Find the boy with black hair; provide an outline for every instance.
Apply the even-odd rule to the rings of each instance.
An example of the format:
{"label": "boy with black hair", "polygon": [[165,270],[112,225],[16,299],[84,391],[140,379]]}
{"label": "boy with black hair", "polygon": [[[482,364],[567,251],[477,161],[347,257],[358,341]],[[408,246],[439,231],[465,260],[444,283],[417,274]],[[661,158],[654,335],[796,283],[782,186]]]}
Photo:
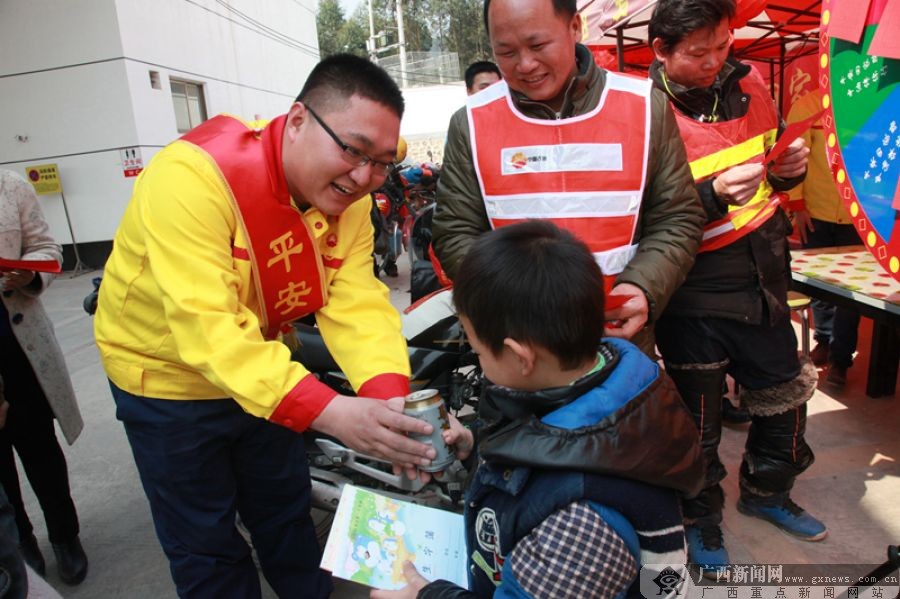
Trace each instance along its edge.
{"label": "boy with black hair", "polygon": [[[399,592],[372,592],[372,598],[408,597],[523,596],[566,598],[608,597],[637,592],[637,578],[642,564],[685,564],[685,544],[678,493],[695,494],[704,479],[696,428],[667,376],[632,343],[617,338],[601,339],[604,329],[604,290],[601,272],[588,248],[570,233],[545,220],[531,220],[492,231],[479,238],[465,257],[454,284],[454,302],[470,342],[491,385],[486,388],[479,407],[479,465],[467,494],[465,515],[471,594],[446,581],[426,582],[410,563],[404,570],[410,585]],[[473,446],[473,433],[455,426],[444,435],[465,456]]]}

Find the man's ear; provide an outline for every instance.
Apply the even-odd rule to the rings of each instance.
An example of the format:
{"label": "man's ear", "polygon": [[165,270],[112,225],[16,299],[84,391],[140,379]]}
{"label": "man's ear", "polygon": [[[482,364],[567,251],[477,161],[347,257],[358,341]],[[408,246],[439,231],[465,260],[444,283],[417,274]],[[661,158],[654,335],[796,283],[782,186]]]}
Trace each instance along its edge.
{"label": "man's ear", "polygon": [[504,339],[504,347],[511,351],[516,358],[519,364],[520,372],[523,376],[528,376],[534,371],[537,355],[532,345],[527,343],[521,343],[514,339],[508,337]]}
{"label": "man's ear", "polygon": [[576,43],[580,43],[584,40],[585,23],[580,13],[576,12],[573,16],[570,26],[572,30],[574,40]]}
{"label": "man's ear", "polygon": [[664,44],[661,38],[657,38],[652,39],[651,46],[655,57],[659,62],[664,62],[664,59],[668,57],[668,53],[664,52]]}
{"label": "man's ear", "polygon": [[292,140],[296,137],[300,127],[307,118],[309,118],[307,110],[304,104],[300,102],[294,102],[288,111],[285,126],[285,133],[290,136]]}

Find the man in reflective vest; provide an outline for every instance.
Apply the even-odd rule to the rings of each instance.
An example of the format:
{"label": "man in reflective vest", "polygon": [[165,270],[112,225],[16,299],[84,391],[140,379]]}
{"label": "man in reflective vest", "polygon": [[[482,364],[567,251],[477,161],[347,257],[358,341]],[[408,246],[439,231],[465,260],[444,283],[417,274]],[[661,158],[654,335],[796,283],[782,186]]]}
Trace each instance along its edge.
{"label": "man in reflective vest", "polygon": [[466,106],[451,117],[433,227],[435,251],[451,279],[474,239],[486,230],[532,218],[547,219],[568,230],[588,245],[602,269],[610,297],[626,298],[624,305],[606,311],[607,334],[630,339],[648,353],[653,353],[652,335],[645,328],[660,312],[689,269],[698,246],[704,217],[686,162],[684,148],[666,98],[643,79],[607,72],[595,65],[588,49],[580,44],[582,26],[575,0],[486,0],[485,20],[491,43],[503,80],[468,98]]}
{"label": "man in reflective vest", "polygon": [[796,477],[813,462],[813,454],[805,441],[806,403],[815,389],[817,375],[811,364],[801,365],[786,299],[789,281],[788,220],[780,205],[777,191],[789,189],[804,178],[809,150],[800,138],[772,163],[765,158],[781,128],[778,113],[762,78],[753,68],[728,57],[732,39],[728,23],[735,11],[734,0],[660,0],[649,24],[649,37],[656,59],[650,70],[654,84],[669,96],[688,152],[688,160],[708,217],[699,254],[685,284],[677,291],[657,324],[657,342],[669,373],[696,418],[707,467],[707,488],[685,504],[690,558],[712,575],[729,561],[721,530],[723,495],[720,483],[726,473],[717,451],[721,433],[722,387],[727,372],[742,386],[741,401],[753,419],[740,472],[739,512],[764,519],[805,541],[825,538],[826,526],[791,501],[789,493]]}
{"label": "man in reflective vest", "polygon": [[[430,463],[434,450],[405,436],[403,432],[430,432],[432,427],[402,414],[402,397],[409,389],[409,364],[398,315],[389,302],[389,290],[374,277],[369,192],[383,183],[397,149],[400,120],[404,105],[399,89],[385,72],[365,59],[339,54],[317,64],[289,111],[260,129],[223,114],[204,123],[159,152],[140,176],[118,231],[100,291],[94,335],[151,509],[180,597],[260,597],[260,584],[250,549],[234,526],[236,510],[251,534],[263,573],[279,597],[327,598],[331,591],[331,576],[319,569],[320,553],[310,513],[310,477],[301,432],[311,428],[337,437],[351,447],[408,467]],[[338,395],[295,361],[279,336],[295,319],[313,313],[329,348],[359,396]]]}

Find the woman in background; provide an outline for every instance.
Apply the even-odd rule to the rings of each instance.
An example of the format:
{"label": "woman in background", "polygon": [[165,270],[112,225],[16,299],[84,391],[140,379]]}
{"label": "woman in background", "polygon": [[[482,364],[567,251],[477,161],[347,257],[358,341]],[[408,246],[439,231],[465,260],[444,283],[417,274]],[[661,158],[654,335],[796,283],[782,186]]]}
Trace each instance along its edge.
{"label": "woman in background", "polygon": [[[45,564],[23,502],[13,450],[17,453],[45,516],[49,538],[55,554],[60,577],[67,584],[79,584],[87,575],[88,561],[80,542],[78,518],[70,493],[66,461],[56,437],[53,421],[55,416],[68,443],[73,443],[82,430],[83,424],[61,350],[39,296],[52,280],[52,275],[24,269],[10,269],[0,271],[0,373],[4,384],[4,396],[9,405],[5,425],[0,431],[0,480],[15,511],[21,551],[27,563],[39,574],[45,575]],[[0,258],[11,260],[62,260],[61,248],[50,235],[32,186],[19,176],[9,171],[0,171]]]}

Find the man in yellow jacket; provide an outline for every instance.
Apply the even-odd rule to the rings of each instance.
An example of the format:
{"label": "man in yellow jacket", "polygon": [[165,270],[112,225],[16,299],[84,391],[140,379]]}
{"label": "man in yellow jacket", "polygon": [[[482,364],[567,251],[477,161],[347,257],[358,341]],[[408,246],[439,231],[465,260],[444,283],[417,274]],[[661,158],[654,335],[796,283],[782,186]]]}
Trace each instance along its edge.
{"label": "man in yellow jacket", "polygon": [[[260,597],[260,588],[250,551],[234,526],[236,509],[250,532],[266,579],[280,596],[327,597],[331,590],[330,576],[318,568],[319,550],[309,513],[310,479],[301,431],[311,429],[338,437],[352,448],[383,457],[408,469],[429,463],[434,449],[405,437],[404,432],[429,433],[432,427],[402,414],[402,397],[408,390],[409,365],[398,316],[390,304],[388,291],[374,276],[372,262],[373,236],[367,194],[382,184],[396,152],[404,99],[386,72],[364,59],[341,54],[324,60],[314,69],[290,110],[260,130],[224,114],[209,120],[162,150],[141,174],[114,241],[100,293],[94,329],[103,364],[149,500],[155,526],[181,597]],[[313,313],[331,351],[359,396],[338,395],[295,361],[279,338],[293,320]]]}
{"label": "man in yellow jacket", "polygon": [[[806,248],[858,245],[862,243],[832,178],[831,167],[825,148],[825,135],[821,119],[802,135],[811,150],[808,175],[802,183],[790,191],[790,208],[802,246]],[[851,307],[838,306],[813,298],[812,305],[816,345],[810,355],[814,364],[821,366],[828,364],[827,383],[840,387],[846,383],[847,369],[851,367],[858,340],[859,313]],[[787,122],[801,121],[820,111],[822,104],[821,90],[815,89],[793,103]]]}

